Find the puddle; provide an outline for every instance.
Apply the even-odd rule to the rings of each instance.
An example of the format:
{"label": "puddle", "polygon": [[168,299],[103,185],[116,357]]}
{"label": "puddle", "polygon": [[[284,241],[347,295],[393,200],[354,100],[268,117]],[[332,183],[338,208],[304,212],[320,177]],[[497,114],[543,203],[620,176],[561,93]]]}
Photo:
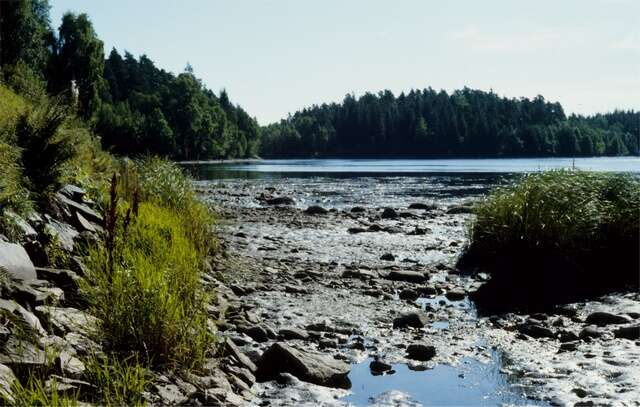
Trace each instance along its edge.
{"label": "puddle", "polygon": [[431,323],[431,327],[435,329],[448,329],[450,325],[448,321],[436,321]]}
{"label": "puddle", "polygon": [[464,358],[458,366],[436,365],[433,369],[422,371],[413,371],[403,364],[393,365],[395,373],[379,376],[372,375],[368,364],[374,359],[369,359],[361,363],[353,365],[349,378],[352,384],[351,394],[340,400],[355,406],[379,405],[468,406],[523,405],[549,405],[541,401],[528,399],[525,394],[516,391],[508,382],[506,376],[499,372],[500,358],[497,352],[492,353],[492,362],[485,364],[470,358]]}

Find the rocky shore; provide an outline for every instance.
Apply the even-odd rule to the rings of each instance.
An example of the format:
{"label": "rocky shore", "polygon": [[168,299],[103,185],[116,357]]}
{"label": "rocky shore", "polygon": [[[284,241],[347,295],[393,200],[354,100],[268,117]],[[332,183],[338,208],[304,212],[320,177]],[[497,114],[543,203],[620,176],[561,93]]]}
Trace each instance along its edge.
{"label": "rocky shore", "polygon": [[[396,366],[406,365],[416,374],[450,364],[460,370],[457,383],[450,384],[462,388],[474,386],[465,382],[465,365],[472,359],[486,364],[499,363],[500,377],[488,396],[489,403],[572,405],[637,405],[640,395],[638,383],[640,297],[635,293],[614,295],[586,303],[570,304],[547,314],[478,316],[468,296],[487,279],[487,275],[463,276],[453,266],[466,241],[465,226],[472,216],[469,205],[482,191],[481,187],[466,193],[439,193],[441,199],[408,202],[406,197],[396,206],[377,206],[375,200],[354,201],[353,197],[332,197],[337,206],[325,205],[317,184],[305,188],[295,182],[279,185],[274,181],[236,181],[214,185],[204,182],[198,186],[204,198],[216,203],[223,219],[220,229],[227,251],[218,269],[227,279],[228,297],[234,305],[219,325],[225,337],[249,357],[255,368],[244,392],[252,405],[347,405],[361,389],[348,387],[356,367],[366,363],[372,376],[394,375]],[[389,391],[381,395],[368,388],[373,405],[420,405],[420,395]],[[353,185],[336,186],[336,196],[350,189]],[[449,399],[449,403],[464,404],[466,399]]]}

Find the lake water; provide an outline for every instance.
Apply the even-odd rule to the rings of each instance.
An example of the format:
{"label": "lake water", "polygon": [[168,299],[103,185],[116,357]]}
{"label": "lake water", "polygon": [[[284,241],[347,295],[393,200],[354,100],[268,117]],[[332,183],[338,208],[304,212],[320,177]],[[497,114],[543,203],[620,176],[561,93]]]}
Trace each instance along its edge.
{"label": "lake water", "polygon": [[357,175],[371,176],[390,175],[449,174],[467,174],[490,173],[495,174],[535,172],[544,170],[570,168],[593,171],[622,172],[640,173],[640,157],[594,157],[592,158],[526,158],[484,159],[403,159],[392,160],[386,159],[303,159],[261,160],[233,163],[219,163],[183,164],[193,170],[197,178],[203,179],[234,178],[273,178],[317,175],[340,176],[347,177]]}

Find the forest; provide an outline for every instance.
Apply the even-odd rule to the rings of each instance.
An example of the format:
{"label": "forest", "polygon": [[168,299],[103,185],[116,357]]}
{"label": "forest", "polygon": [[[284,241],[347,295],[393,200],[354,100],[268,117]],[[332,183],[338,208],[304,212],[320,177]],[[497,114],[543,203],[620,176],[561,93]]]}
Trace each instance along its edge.
{"label": "forest", "polygon": [[395,96],[389,89],[376,94],[366,93],[358,98],[348,93],[342,103],[315,105],[300,111],[279,122],[263,128],[261,154],[267,157],[409,157],[564,156],[589,156],[638,154],[640,131],[640,112],[622,111],[586,117],[573,115],[567,117],[560,103],[547,102],[541,95],[531,99],[508,99],[491,92],[465,88],[450,93],[429,89],[415,90]]}
{"label": "forest", "polygon": [[217,95],[209,89],[195,76],[192,67],[187,64],[185,71],[177,75],[156,67],[153,61],[144,55],[137,58],[125,51],[123,56],[114,48],[106,59],[104,45],[97,35],[87,14],[66,13],[56,31],[52,26],[48,0],[18,0],[0,3],[0,66],[3,81],[18,92],[36,98],[43,94],[54,96],[75,107],[79,116],[90,124],[105,148],[119,154],[133,155],[156,154],[179,160],[192,160],[214,158],[252,157],[258,155],[259,131],[258,123],[239,106],[233,104],[224,90]]}

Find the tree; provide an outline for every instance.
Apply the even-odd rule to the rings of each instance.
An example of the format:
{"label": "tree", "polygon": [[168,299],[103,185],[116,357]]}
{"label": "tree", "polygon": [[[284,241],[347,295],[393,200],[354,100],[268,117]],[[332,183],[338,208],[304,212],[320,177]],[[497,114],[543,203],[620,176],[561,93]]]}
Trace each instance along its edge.
{"label": "tree", "polygon": [[76,15],[72,13],[66,13],[63,17],[59,32],[56,60],[57,72],[57,90],[73,92],[74,84],[77,88],[78,110],[81,116],[88,118],[97,111],[100,103],[100,95],[104,86],[103,74],[104,66],[104,57],[103,42],[99,40],[87,15],[85,14]]}

